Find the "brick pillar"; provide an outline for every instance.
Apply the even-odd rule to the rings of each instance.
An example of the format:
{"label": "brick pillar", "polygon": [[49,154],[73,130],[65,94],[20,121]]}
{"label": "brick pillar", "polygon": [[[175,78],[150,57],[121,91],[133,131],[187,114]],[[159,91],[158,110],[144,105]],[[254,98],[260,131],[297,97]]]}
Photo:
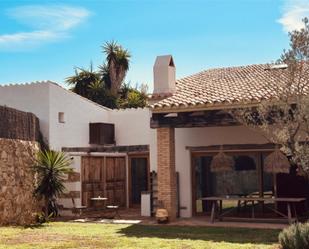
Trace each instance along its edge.
{"label": "brick pillar", "polygon": [[176,182],[175,159],[175,132],[174,128],[157,128],[157,151],[158,163],[157,167],[158,191],[158,200],[161,201],[168,212],[170,220],[176,220],[176,213],[177,209],[176,204]]}

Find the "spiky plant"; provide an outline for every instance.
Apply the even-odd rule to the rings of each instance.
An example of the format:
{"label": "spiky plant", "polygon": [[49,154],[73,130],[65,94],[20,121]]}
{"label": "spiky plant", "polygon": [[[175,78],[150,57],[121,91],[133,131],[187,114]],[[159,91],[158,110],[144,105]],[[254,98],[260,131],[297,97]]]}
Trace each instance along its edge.
{"label": "spiky plant", "polygon": [[106,42],[103,47],[103,51],[106,55],[107,65],[110,83],[110,90],[113,95],[116,96],[118,95],[118,92],[129,68],[129,61],[131,56],[128,50],[125,49],[114,41],[110,41],[112,42]]}
{"label": "spiky plant", "polygon": [[92,64],[91,63],[90,68],[91,69],[77,68],[75,70],[75,75],[66,78],[66,81],[69,86],[72,86],[72,91],[84,97],[91,99],[91,93],[89,89],[91,84],[102,81],[101,76],[99,73],[93,70]]}
{"label": "spiky plant", "polygon": [[37,179],[37,184],[34,193],[39,199],[44,199],[45,205],[45,212],[47,216],[50,204],[53,204],[53,200],[65,191],[64,181],[66,174],[72,172],[71,164],[71,160],[65,153],[49,150],[44,151],[39,151],[37,155],[36,163],[33,167],[34,172],[35,171]]}

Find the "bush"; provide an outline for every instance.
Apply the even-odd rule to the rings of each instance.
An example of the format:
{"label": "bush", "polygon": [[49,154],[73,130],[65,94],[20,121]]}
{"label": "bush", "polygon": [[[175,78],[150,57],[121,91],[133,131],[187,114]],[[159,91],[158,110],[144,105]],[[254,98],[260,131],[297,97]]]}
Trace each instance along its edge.
{"label": "bush", "polygon": [[300,223],[296,223],[283,230],[279,235],[279,242],[281,245],[282,249],[304,249],[308,248],[309,249],[309,223],[303,223],[305,224]]}
{"label": "bush", "polygon": [[35,213],[33,214],[35,218],[35,221],[36,223],[32,225],[41,225],[45,223],[48,223],[52,217],[52,214],[48,215],[50,216],[45,216],[47,215],[43,212],[37,212],[39,213]]}

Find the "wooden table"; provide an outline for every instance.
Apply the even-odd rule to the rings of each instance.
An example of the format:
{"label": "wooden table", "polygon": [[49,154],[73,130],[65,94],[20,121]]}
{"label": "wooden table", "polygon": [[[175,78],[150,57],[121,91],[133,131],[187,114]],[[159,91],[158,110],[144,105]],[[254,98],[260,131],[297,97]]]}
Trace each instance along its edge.
{"label": "wooden table", "polygon": [[292,216],[291,207],[293,207],[295,218],[297,221],[297,215],[295,205],[295,203],[298,203],[306,201],[306,198],[290,198],[278,197],[280,198],[272,197],[273,198],[265,197],[236,197],[232,196],[234,197],[204,197],[199,199],[203,201],[208,201],[212,202],[211,211],[211,215],[210,222],[214,224],[215,217],[217,216],[216,211],[219,201],[219,217],[222,218],[225,214],[230,212],[231,210],[228,211],[224,213],[222,213],[222,202],[224,201],[231,200],[238,201],[238,203],[243,202],[248,203],[246,202],[250,202],[252,203],[252,207],[251,218],[255,219],[254,207],[254,203],[257,202],[265,202],[272,203],[283,202],[287,203],[287,215],[284,214],[275,209],[269,208],[270,209],[274,212],[288,219],[288,221],[291,225],[292,221]]}

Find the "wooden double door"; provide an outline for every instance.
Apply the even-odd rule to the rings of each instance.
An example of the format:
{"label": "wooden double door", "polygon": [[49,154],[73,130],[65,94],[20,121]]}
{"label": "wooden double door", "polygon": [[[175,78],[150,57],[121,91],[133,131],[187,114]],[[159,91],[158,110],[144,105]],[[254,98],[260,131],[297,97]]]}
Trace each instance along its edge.
{"label": "wooden double door", "polygon": [[126,207],[126,162],[125,157],[98,157],[86,156],[82,158],[81,168],[82,188],[82,204],[89,207],[93,206],[94,204],[91,200],[91,198],[100,196],[101,197],[108,197],[106,204],[111,205],[118,205],[122,207]]}

